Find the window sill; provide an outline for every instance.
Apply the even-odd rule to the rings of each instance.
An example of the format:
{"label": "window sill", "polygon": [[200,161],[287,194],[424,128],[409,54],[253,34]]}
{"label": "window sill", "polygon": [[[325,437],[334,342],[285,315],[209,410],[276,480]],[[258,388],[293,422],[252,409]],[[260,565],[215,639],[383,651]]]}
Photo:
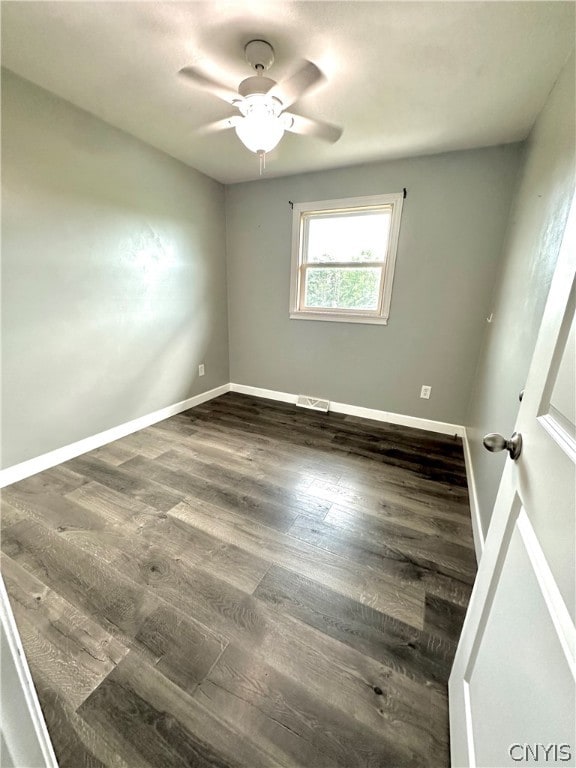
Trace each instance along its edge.
{"label": "window sill", "polygon": [[388,321],[387,317],[364,315],[338,314],[314,312],[290,312],[289,319],[304,320],[309,320],[335,322],[362,324],[366,324],[387,325]]}

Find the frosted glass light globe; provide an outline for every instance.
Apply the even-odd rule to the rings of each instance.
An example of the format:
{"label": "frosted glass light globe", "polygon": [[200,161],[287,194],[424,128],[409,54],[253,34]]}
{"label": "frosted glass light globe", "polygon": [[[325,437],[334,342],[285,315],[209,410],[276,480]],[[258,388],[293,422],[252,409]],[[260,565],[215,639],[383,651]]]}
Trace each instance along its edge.
{"label": "frosted glass light globe", "polygon": [[236,133],[245,146],[254,153],[268,152],[275,148],[284,134],[284,126],[278,115],[279,110],[275,100],[270,100],[264,95],[257,94],[246,99],[244,104],[241,108],[244,116],[235,127]]}
{"label": "frosted glass light globe", "polygon": [[253,152],[257,153],[262,152],[268,152],[275,148],[283,136],[284,128],[278,118],[272,117],[261,118],[257,116],[250,116],[244,118],[235,128],[237,135],[246,147]]}

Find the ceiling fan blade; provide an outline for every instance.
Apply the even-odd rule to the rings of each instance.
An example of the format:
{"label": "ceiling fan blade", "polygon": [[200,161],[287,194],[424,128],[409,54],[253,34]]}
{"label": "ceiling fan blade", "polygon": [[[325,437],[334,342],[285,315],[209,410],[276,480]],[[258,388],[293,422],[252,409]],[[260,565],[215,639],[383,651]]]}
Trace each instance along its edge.
{"label": "ceiling fan blade", "polygon": [[325,79],[324,76],[318,67],[310,61],[306,61],[304,65],[293,75],[286,80],[278,84],[271,89],[268,94],[280,100],[284,108],[288,107],[296,101],[309,89],[314,85]]}
{"label": "ceiling fan blade", "polygon": [[210,92],[219,98],[229,103],[233,103],[241,99],[238,93],[224,84],[220,83],[204,73],[196,67],[190,66],[180,70],[178,74],[185,79],[202,88]]}
{"label": "ceiling fan blade", "polygon": [[294,133],[311,136],[333,143],[337,142],[343,133],[343,129],[339,126],[291,113],[285,112],[281,115],[286,121],[286,130]]}
{"label": "ceiling fan blade", "polygon": [[205,125],[198,128],[195,132],[199,135],[207,135],[235,127],[243,118],[239,115],[234,115]]}

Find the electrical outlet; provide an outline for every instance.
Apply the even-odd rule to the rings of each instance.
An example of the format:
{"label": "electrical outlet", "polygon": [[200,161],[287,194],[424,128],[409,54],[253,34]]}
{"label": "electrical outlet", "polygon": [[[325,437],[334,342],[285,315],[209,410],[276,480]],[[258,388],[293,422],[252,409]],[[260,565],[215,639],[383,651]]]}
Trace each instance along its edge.
{"label": "electrical outlet", "polygon": [[198,367],[198,372],[199,376],[204,376],[205,374],[205,366],[204,364],[200,364]]}
{"label": "electrical outlet", "polygon": [[421,386],[421,391],[420,398],[427,399],[429,399],[431,395],[431,386],[425,385]]}

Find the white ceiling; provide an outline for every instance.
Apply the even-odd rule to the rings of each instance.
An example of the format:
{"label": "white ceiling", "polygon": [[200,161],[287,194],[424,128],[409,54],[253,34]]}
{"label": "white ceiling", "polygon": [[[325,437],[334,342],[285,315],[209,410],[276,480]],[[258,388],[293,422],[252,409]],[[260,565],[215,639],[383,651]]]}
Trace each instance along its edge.
{"label": "white ceiling", "polygon": [[394,2],[257,0],[218,0],[190,2],[17,2],[2,1],[2,63],[13,71],[224,183],[258,178],[258,158],[242,146],[233,131],[209,136],[195,135],[195,128],[233,113],[233,108],[206,92],[189,85],[175,74],[184,66],[194,64],[236,88],[251,73],[243,57],[243,45],[252,38],[266,38],[276,49],[276,63],[267,74],[280,81],[304,58],[314,61],[326,75],[328,81],[293,105],[292,111],[343,125],[344,133],[338,144],[327,145],[313,138],[287,134],[268,160],[267,177],[387,159],[524,140],[574,44],[574,2]]}

